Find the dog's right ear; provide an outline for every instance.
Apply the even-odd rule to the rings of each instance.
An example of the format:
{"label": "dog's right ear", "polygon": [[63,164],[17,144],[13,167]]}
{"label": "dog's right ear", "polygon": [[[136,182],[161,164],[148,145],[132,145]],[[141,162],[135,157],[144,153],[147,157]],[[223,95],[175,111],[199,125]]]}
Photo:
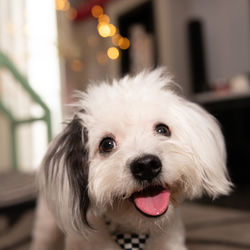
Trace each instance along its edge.
{"label": "dog's right ear", "polygon": [[43,161],[40,173],[40,185],[41,191],[58,220],[59,224],[64,231],[73,230],[84,233],[87,224],[88,226],[87,213],[89,206],[88,187],[88,169],[89,165],[88,154],[88,149],[87,145],[88,141],[88,132],[81,119],[76,114],[73,119],[68,123],[66,127],[51,143]]}

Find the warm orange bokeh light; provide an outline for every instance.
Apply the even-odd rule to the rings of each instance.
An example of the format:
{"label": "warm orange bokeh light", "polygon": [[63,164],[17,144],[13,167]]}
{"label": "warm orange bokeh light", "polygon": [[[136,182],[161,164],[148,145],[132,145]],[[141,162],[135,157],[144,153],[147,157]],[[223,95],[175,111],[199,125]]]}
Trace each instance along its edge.
{"label": "warm orange bokeh light", "polygon": [[110,36],[114,36],[116,33],[117,29],[116,28],[113,24],[109,24],[110,32]]}
{"label": "warm orange bokeh light", "polygon": [[102,15],[103,15],[103,9],[100,5],[96,5],[92,7],[91,12],[91,13],[93,17],[98,18]]}
{"label": "warm orange bokeh light", "polygon": [[81,72],[83,68],[83,64],[80,60],[76,59],[72,61],[71,66],[72,71],[77,72]]}
{"label": "warm orange bokeh light", "polygon": [[55,0],[55,4],[56,10],[65,11],[69,10],[70,8],[70,2],[69,4],[68,0]]}
{"label": "warm orange bokeh light", "polygon": [[124,50],[128,49],[130,45],[130,42],[127,38],[123,37],[119,39],[118,44],[119,47]]}
{"label": "warm orange bokeh light", "polygon": [[109,26],[109,24],[105,23],[101,22],[103,23],[99,23],[97,27],[98,32],[100,36],[105,37],[106,37],[110,36],[111,32],[111,30]]}
{"label": "warm orange bokeh light", "polygon": [[119,56],[119,50],[118,49],[114,47],[110,47],[107,52],[108,57],[113,60],[117,59]]}
{"label": "warm orange bokeh light", "polygon": [[67,17],[69,20],[73,20],[76,19],[77,15],[77,10],[75,8],[71,8],[67,11],[66,15],[67,13]]}
{"label": "warm orange bokeh light", "polygon": [[110,23],[110,19],[109,16],[108,16],[104,14],[102,16],[101,14],[98,18],[98,21],[101,22]]}
{"label": "warm orange bokeh light", "polygon": [[118,46],[119,40],[122,38],[120,34],[115,34],[112,38],[112,43],[116,46]]}

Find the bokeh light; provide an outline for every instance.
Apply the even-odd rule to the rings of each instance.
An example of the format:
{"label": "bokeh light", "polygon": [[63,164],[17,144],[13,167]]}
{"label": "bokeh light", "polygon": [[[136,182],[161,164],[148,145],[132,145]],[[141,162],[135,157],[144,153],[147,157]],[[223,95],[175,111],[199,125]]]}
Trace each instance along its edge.
{"label": "bokeh light", "polygon": [[[110,18],[108,15],[104,14],[103,8],[99,5],[95,5],[91,10],[93,16],[97,18],[98,20],[97,30],[100,36],[104,38],[111,37],[113,45],[117,47],[120,47],[120,49],[125,50],[129,48],[130,46],[130,42],[128,38],[124,37],[123,37],[119,34],[119,30],[116,27],[116,26],[111,23],[110,22]],[[112,59],[116,59],[119,55],[119,51],[118,49],[114,50],[114,46],[110,51],[110,56],[108,56]],[[88,42],[90,47],[92,47],[92,44]]]}
{"label": "bokeh light", "polygon": [[107,52],[108,57],[113,60],[117,59],[119,56],[119,50],[118,49],[114,47],[110,47]]}
{"label": "bokeh light", "polygon": [[103,9],[100,5],[96,5],[92,7],[91,12],[91,13],[93,17],[98,18],[102,15],[103,15]]}
{"label": "bokeh light", "polygon": [[128,49],[130,45],[130,42],[127,38],[123,37],[119,39],[118,44],[119,47],[124,50]]}
{"label": "bokeh light", "polygon": [[123,37],[119,34],[114,34],[116,35],[112,36],[112,43],[116,46],[118,46],[119,40]]}
{"label": "bokeh light", "polygon": [[55,0],[55,4],[56,10],[63,11],[68,11],[70,8],[70,4],[68,0]]}
{"label": "bokeh light", "polygon": [[98,20],[101,24],[101,22],[107,23],[110,23],[110,19],[109,16],[108,16],[104,14],[102,16],[101,14],[98,18]]}
{"label": "bokeh light", "polygon": [[102,23],[99,23],[97,27],[98,33],[101,35],[99,36],[106,37],[110,36],[111,32],[111,30],[109,26],[109,24],[101,22]]}
{"label": "bokeh light", "polygon": [[76,59],[71,62],[71,67],[72,71],[77,72],[81,72],[83,68],[83,63],[78,59]]}
{"label": "bokeh light", "polygon": [[110,35],[108,36],[114,36],[115,35],[117,30],[115,26],[113,24],[109,24],[110,31]]}
{"label": "bokeh light", "polygon": [[70,8],[66,13],[66,15],[69,20],[73,20],[76,19],[77,15],[77,10],[74,8]]}

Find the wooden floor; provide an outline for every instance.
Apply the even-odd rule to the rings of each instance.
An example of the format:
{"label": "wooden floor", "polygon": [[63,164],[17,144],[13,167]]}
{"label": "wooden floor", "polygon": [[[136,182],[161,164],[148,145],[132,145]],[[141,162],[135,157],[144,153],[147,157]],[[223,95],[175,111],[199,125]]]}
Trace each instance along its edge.
{"label": "wooden floor", "polygon": [[[186,203],[182,205],[181,209],[187,233],[187,241],[188,249],[193,250],[237,250],[250,249],[250,211],[246,211],[235,209],[231,209],[207,205],[203,205],[195,203]],[[32,207],[28,207],[22,214],[9,224],[6,216],[2,214],[0,217],[0,250],[28,250],[31,240],[31,235],[34,218],[34,210]]]}
{"label": "wooden floor", "polygon": [[193,204],[189,203],[182,206],[182,213],[186,228],[188,249],[193,250],[237,250],[250,249],[250,211],[247,211],[232,209],[218,207],[214,207],[207,205]]}

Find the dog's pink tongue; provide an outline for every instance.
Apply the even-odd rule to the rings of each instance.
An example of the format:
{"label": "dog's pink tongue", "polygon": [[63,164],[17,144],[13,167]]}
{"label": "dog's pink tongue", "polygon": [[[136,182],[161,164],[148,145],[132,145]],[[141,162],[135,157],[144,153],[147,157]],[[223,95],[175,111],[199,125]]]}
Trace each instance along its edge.
{"label": "dog's pink tongue", "polygon": [[163,214],[167,209],[169,204],[170,195],[170,191],[165,189],[162,190],[162,191],[152,194],[143,193],[135,195],[134,199],[133,199],[135,204],[137,208],[138,209],[145,214],[151,216],[159,216]]}

